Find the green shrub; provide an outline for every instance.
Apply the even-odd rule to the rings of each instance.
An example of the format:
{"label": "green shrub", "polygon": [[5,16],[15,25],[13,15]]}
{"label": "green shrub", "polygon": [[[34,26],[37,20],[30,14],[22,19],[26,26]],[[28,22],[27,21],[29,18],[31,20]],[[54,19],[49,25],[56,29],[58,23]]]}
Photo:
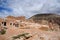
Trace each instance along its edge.
{"label": "green shrub", "polygon": [[26,39],[30,38],[32,36],[27,36],[29,37],[25,36],[30,34],[28,33],[23,33],[25,34],[20,34],[11,38],[13,38],[13,40],[20,38],[19,39],[22,37],[24,37]]}
{"label": "green shrub", "polygon": [[4,35],[6,32],[3,28],[0,32],[1,35]]}

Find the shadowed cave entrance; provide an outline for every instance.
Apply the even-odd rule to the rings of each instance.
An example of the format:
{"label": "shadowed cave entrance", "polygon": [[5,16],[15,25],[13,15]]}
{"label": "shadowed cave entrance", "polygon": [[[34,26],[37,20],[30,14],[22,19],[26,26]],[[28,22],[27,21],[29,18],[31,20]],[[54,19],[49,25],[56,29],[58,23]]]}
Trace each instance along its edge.
{"label": "shadowed cave entrance", "polygon": [[6,22],[2,22],[3,26],[6,26]]}

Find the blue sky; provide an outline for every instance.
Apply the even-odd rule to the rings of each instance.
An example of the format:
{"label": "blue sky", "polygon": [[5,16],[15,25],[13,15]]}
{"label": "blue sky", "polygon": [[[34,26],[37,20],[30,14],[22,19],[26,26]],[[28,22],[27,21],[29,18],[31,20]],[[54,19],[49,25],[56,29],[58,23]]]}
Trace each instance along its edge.
{"label": "blue sky", "polygon": [[0,17],[4,17],[9,15],[16,16],[26,16],[28,18],[36,14],[43,13],[55,13],[60,14],[60,0],[0,0]]}

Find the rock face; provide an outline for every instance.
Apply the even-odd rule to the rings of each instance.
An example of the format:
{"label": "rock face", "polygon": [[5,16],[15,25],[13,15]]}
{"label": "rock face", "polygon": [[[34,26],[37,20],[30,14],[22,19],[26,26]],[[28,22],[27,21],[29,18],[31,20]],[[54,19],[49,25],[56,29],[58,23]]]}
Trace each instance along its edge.
{"label": "rock face", "polygon": [[58,28],[60,28],[60,20],[60,15],[54,14],[39,14],[35,15],[28,19],[32,19],[35,23],[43,24],[46,25],[44,24],[49,25],[54,27],[57,28],[57,27],[54,26],[59,26]]}
{"label": "rock face", "polygon": [[[45,14],[43,15],[42,13],[41,15],[37,15],[37,16],[36,15],[30,18],[30,19],[25,19],[25,17],[24,16],[21,16],[21,17],[13,17],[13,16],[9,16],[4,19],[0,19],[0,24],[2,24],[0,25],[0,40],[60,40],[60,30],[59,30],[59,25],[57,23],[55,23],[54,19],[53,19],[54,17],[59,17],[59,16],[55,16],[54,14],[52,15],[52,14],[46,14],[46,15]],[[51,20],[52,22],[49,21],[51,17],[48,17],[50,15],[50,16],[53,16],[53,18],[52,18],[53,20]],[[42,16],[41,15],[42,15]],[[40,17],[41,16],[41,17]],[[41,18],[41,19],[40,18]],[[48,19],[49,18],[49,19]],[[37,20],[37,21],[36,21]],[[4,33],[4,34],[3,34]]]}

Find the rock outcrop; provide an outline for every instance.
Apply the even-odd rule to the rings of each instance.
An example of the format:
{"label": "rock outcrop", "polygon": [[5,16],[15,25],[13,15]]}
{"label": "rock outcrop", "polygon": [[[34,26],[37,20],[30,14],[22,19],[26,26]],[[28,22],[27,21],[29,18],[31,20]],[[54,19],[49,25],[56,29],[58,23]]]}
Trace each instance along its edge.
{"label": "rock outcrop", "polygon": [[[54,15],[50,14],[45,14],[47,15],[43,14],[45,15],[42,14],[40,15],[36,15],[30,18],[31,19],[26,19],[24,16],[18,17],[9,16],[4,19],[0,19],[0,24],[2,25],[0,25],[0,40],[60,40],[60,36],[59,23],[55,22],[54,18],[55,20],[55,16],[57,18],[60,16],[57,16],[53,14]],[[3,33],[5,34],[1,34],[1,33]],[[52,18],[52,16],[53,16],[53,17]],[[58,20],[59,20],[59,19],[58,18]],[[51,22],[50,23],[50,21],[51,21]]]}

